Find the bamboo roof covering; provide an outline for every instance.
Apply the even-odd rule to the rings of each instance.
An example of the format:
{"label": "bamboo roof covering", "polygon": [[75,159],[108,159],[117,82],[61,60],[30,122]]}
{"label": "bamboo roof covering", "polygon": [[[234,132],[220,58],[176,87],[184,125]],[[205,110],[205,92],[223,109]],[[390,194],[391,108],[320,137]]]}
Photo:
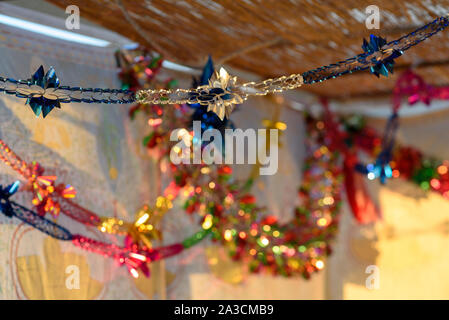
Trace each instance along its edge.
{"label": "bamboo roof covering", "polygon": [[[349,58],[361,52],[362,39],[374,34],[393,40],[449,12],[449,0],[305,0],[227,0],[221,1],[187,0],[46,0],[63,8],[72,4],[78,5],[82,16],[159,52],[168,60],[194,67],[201,67],[209,53],[218,62],[265,77],[271,77],[302,72]],[[317,84],[304,86],[300,89],[331,98],[348,98],[386,94],[392,90],[397,74],[412,66],[428,82],[436,86],[449,84],[449,30],[445,30],[408,51],[396,61],[395,76],[378,79],[368,72],[360,72]],[[377,5],[380,10],[380,29],[368,30],[365,25],[366,9],[370,5]]]}

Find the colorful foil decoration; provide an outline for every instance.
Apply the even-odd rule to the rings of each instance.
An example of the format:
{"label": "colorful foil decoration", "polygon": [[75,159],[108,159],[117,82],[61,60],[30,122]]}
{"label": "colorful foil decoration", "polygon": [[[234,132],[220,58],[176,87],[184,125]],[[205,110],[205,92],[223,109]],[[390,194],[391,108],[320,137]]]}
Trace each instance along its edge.
{"label": "colorful foil decoration", "polygon": [[[367,51],[356,56],[337,63],[332,64],[309,71],[302,74],[304,80],[304,84],[311,84],[324,81],[355,72],[373,68],[372,71],[379,73],[388,71],[388,65],[392,65],[395,58],[397,58],[399,53],[402,53],[421,42],[446,28],[449,23],[449,17],[445,15],[407,34],[396,40],[386,43],[378,50],[372,51],[372,48],[378,48],[378,44],[383,43],[378,41],[374,42],[372,47],[367,48],[371,53]],[[387,65],[381,66],[385,61]]]}
{"label": "colorful foil decoration", "polygon": [[[56,176],[49,176],[43,175],[45,170],[36,161],[29,164],[24,161],[14,153],[4,141],[0,140],[0,159],[27,180],[28,183],[23,187],[27,190],[32,192],[34,196],[32,201],[40,215],[44,215],[49,213],[56,217],[60,214],[60,201],[63,199],[70,199],[75,197],[76,191],[72,186],[59,184],[55,186]],[[55,200],[55,194],[60,199],[59,201]]]}
{"label": "colorful foil decoration", "polygon": [[146,263],[149,262],[145,253],[136,246],[126,247],[122,247],[112,244],[105,243],[79,235],[74,235],[72,239],[72,243],[79,248],[98,254],[115,259],[120,265],[125,265],[130,273],[134,278],[138,278],[138,270],[140,269],[145,276],[149,277],[149,270]]}
{"label": "colorful foil decoration", "polygon": [[121,70],[119,74],[119,77],[122,83],[122,89],[135,92],[145,87],[145,85],[152,81],[162,67],[162,57],[153,55],[146,49],[141,47],[133,51],[133,53],[139,52],[137,56],[136,55],[124,50],[119,52],[119,58]]}
{"label": "colorful foil decoration", "polygon": [[[231,77],[224,68],[220,68],[219,72],[215,72],[209,81],[208,85],[198,87],[202,91],[199,91],[198,100],[201,105],[207,105],[208,107],[207,112],[211,111],[218,115],[219,119],[223,121],[225,116],[229,119],[231,114],[234,109],[235,105],[243,103],[243,98],[237,93],[232,91],[232,88],[237,84],[237,77]],[[196,93],[192,93],[193,96]]]}
{"label": "colorful foil decoration", "polygon": [[60,108],[60,104],[59,97],[52,93],[60,86],[59,80],[57,76],[53,67],[50,68],[44,76],[44,71],[43,66],[40,66],[33,76],[30,81],[31,87],[36,88],[37,86],[42,88],[42,91],[33,93],[33,97],[28,98],[26,104],[30,105],[31,109],[32,109],[36,116],[40,116],[41,112],[44,118],[55,108]]}
{"label": "colorful foil decoration", "polygon": [[125,235],[126,237],[125,241],[132,244],[136,244],[140,247],[152,249],[152,240],[162,240],[162,234],[158,227],[163,217],[173,206],[170,200],[165,197],[161,196],[156,199],[156,203],[154,208],[150,208],[148,205],[144,205],[136,214],[136,219],[134,223],[128,223],[120,219],[114,218],[103,218],[101,223],[98,227],[100,231],[114,234]]}
{"label": "colorful foil decoration", "polygon": [[71,241],[76,246],[82,249],[98,254],[115,259],[121,265],[125,265],[132,276],[137,278],[139,268],[145,276],[149,276],[149,270],[147,263],[170,257],[179,253],[204,239],[208,232],[201,231],[186,239],[182,242],[156,248],[140,248],[136,243],[128,244],[123,247],[98,241],[78,234],[73,235],[66,229],[9,199],[18,191],[20,182],[16,182],[6,187],[0,186],[0,211],[8,217],[16,217],[31,226],[59,240]]}
{"label": "colorful foil decoration", "polygon": [[[371,74],[372,73],[378,77],[381,75],[388,77],[389,73],[393,73],[394,59],[395,59],[403,54],[403,52],[394,48],[392,52],[388,57],[384,59],[377,59],[377,57],[371,57],[372,64],[370,67]],[[381,50],[387,43],[386,39],[371,34],[369,43],[364,38],[362,48],[364,52],[370,55]]]}
{"label": "colorful foil decoration", "polygon": [[[358,159],[345,140],[348,136],[338,130],[330,114],[326,113],[324,120],[316,120],[306,116],[309,134],[306,144],[308,154],[304,170],[304,180],[299,190],[302,205],[295,210],[295,218],[287,224],[280,224],[274,216],[263,213],[263,209],[257,207],[256,198],[232,178],[232,169],[227,166],[197,166],[193,169],[183,166],[172,167],[176,183],[170,185],[172,191],[160,201],[169,201],[182,192],[186,197],[186,212],[201,214],[202,230],[180,243],[153,249],[151,241],[162,237],[157,229],[157,218],[161,218],[160,211],[156,214],[148,207],[139,212],[136,221],[132,224],[110,218],[102,219],[93,214],[86,221],[100,228],[104,227],[106,232],[121,234],[122,229],[127,236],[124,247],[105,243],[79,235],[72,235],[66,230],[38,215],[11,202],[9,198],[18,187],[14,185],[0,189],[0,200],[1,210],[10,216],[16,216],[44,232],[66,240],[71,239],[74,244],[84,249],[114,258],[120,263],[125,265],[134,277],[140,268],[145,275],[149,274],[146,263],[174,255],[198,243],[211,234],[214,240],[223,243],[235,260],[249,261],[250,269],[255,272],[266,271],[287,276],[301,274],[307,278],[314,272],[324,267],[324,258],[331,252],[330,243],[336,232],[341,202],[342,173],[345,173],[345,185],[349,194],[349,185],[358,191],[356,175],[348,173],[347,168],[353,168]],[[384,139],[384,149],[389,157],[382,157],[381,167],[391,166],[391,176],[408,176],[418,182],[423,189],[433,189],[448,197],[449,179],[448,164],[429,160],[412,151],[407,154],[413,161],[396,160],[392,139]],[[70,201],[53,201],[54,197],[66,199],[74,196],[74,188],[69,186],[57,191],[54,176],[44,176],[38,165],[30,166],[14,155],[2,141],[0,158],[25,177],[32,176],[31,189],[45,212],[55,213],[56,203],[71,203]],[[212,81],[221,91],[204,93],[222,98],[231,79],[223,73],[223,77]],[[368,142],[365,151],[377,146],[378,137],[367,138],[358,134],[357,140]],[[163,156],[167,154],[166,140],[161,138],[154,141],[154,148],[164,148]],[[227,115],[226,103],[219,103],[216,112]],[[177,124],[184,113],[180,112],[169,120]],[[164,122],[153,119],[151,126],[158,128]],[[404,164],[418,163],[411,168],[404,169]],[[266,125],[277,127],[280,123],[272,121]],[[344,157],[343,169],[340,160],[340,152]],[[391,127],[395,128],[395,120],[392,116]],[[77,206],[72,202],[72,208]]]}
{"label": "colorful foil decoration", "polygon": [[393,106],[394,110],[399,110],[402,100],[405,99],[407,104],[411,106],[419,102],[421,102],[429,106],[432,100],[449,100],[449,86],[435,87],[425,82],[423,78],[411,70],[407,70],[398,78],[393,93]]}

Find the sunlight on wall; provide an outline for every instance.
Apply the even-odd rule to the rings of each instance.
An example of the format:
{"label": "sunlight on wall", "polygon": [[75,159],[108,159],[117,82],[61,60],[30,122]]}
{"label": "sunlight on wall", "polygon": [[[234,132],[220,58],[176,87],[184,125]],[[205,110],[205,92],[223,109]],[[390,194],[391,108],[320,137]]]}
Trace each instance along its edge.
{"label": "sunlight on wall", "polygon": [[[426,195],[417,187],[408,184],[402,181],[391,181],[388,188],[380,188],[379,198],[383,214],[383,222],[376,225],[375,230],[377,238],[373,243],[375,249],[370,253],[378,256],[374,263],[379,269],[380,289],[367,290],[364,281],[357,283],[350,281],[343,284],[343,299],[449,299],[449,274],[447,264],[449,257],[449,202],[439,195],[432,193]],[[357,255],[359,259],[369,252],[360,250],[363,246],[363,241],[358,243],[350,241],[350,249],[346,254]],[[366,265],[361,266],[357,272],[364,271]],[[360,280],[366,280],[369,274],[365,274]]]}

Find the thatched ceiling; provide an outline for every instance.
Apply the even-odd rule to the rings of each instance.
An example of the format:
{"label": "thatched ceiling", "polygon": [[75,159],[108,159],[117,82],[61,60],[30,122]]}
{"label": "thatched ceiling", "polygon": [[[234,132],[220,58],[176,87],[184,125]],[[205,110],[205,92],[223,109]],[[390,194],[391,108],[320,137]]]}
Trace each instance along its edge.
{"label": "thatched ceiling", "polygon": [[[372,0],[241,0],[212,1],[200,0],[176,0],[47,0],[63,8],[71,4],[79,5],[82,16],[160,52],[168,59],[191,66],[200,67],[210,53],[216,62],[225,59],[228,65],[267,77],[301,72],[342,60],[361,52],[362,39],[372,33],[392,40],[436,18],[449,12],[449,0],[390,0],[386,1]],[[449,85],[449,56],[448,49],[449,29],[409,50],[397,60],[396,74],[412,65],[429,82],[435,85]],[[304,90],[326,96],[343,98],[366,95],[377,95],[391,91],[396,76],[378,79],[366,71],[317,84],[304,86]],[[381,11],[380,30],[368,30],[365,26],[365,8],[370,5],[377,5]]]}

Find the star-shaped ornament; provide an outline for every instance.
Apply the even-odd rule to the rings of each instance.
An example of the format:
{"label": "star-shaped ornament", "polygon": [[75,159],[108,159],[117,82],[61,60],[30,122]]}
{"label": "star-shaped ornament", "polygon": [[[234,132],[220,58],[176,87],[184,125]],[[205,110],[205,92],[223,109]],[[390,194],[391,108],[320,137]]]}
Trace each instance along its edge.
{"label": "star-shaped ornament", "polygon": [[50,68],[44,76],[44,66],[40,66],[38,70],[35,72],[30,81],[31,86],[37,86],[43,89],[38,92],[34,93],[33,96],[27,99],[26,104],[30,105],[31,108],[37,117],[42,113],[44,119],[55,107],[60,109],[60,102],[57,96],[52,93],[59,87],[60,83],[58,78],[53,67]]}
{"label": "star-shaped ornament", "polygon": [[198,92],[194,93],[192,97],[193,99],[197,99],[201,105],[208,105],[207,112],[211,111],[217,114],[219,118],[223,121],[225,117],[229,118],[236,104],[239,104],[243,102],[243,98],[235,92],[237,81],[237,77],[231,77],[225,69],[221,68],[219,72],[215,72],[209,81],[208,85],[198,87]]}

